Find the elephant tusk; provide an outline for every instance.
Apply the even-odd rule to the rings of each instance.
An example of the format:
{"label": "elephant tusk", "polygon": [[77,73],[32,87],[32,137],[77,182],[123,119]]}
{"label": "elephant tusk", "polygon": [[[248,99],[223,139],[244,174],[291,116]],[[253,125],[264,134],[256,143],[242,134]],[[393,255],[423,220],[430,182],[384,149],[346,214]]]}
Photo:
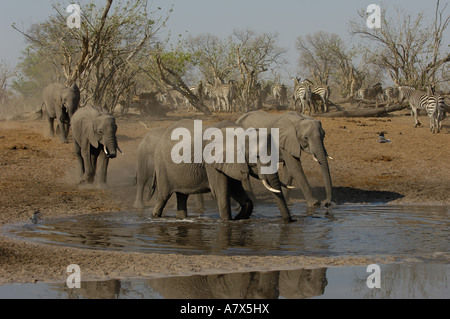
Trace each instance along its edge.
{"label": "elephant tusk", "polygon": [[271,187],[266,181],[266,180],[263,179],[262,182],[265,187],[270,191],[274,193],[281,193],[281,191],[279,190],[277,190]]}
{"label": "elephant tusk", "polygon": [[314,157],[314,161],[318,162],[318,160],[314,155],[313,159]]}
{"label": "elephant tusk", "polygon": [[295,186],[287,185],[281,182],[280,181],[281,186],[286,188],[289,189],[295,189]]}
{"label": "elephant tusk", "polygon": [[107,155],[109,155],[108,151],[105,145],[104,146],[104,153]]}
{"label": "elephant tusk", "polygon": [[330,156],[327,157],[331,160],[334,160],[334,158]]}
{"label": "elephant tusk", "polygon": [[117,148],[117,149],[123,156],[124,154],[120,148],[119,147],[118,145]]}

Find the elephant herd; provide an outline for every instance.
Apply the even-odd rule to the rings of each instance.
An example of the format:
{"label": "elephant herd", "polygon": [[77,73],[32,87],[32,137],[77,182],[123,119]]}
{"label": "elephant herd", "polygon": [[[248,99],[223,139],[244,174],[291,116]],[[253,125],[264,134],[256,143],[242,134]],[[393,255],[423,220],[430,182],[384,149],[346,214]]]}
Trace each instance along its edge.
{"label": "elephant herd", "polygon": [[[324,145],[325,134],[320,121],[295,112],[273,115],[260,110],[244,114],[235,122],[225,121],[206,127],[202,127],[202,135],[212,129],[226,137],[228,128],[256,129],[258,144],[270,145],[267,140],[262,139],[261,129],[277,129],[277,159],[284,167],[283,175],[286,179],[286,184],[281,181],[277,171],[262,170],[268,164],[257,157],[256,161],[251,160],[250,143],[244,143],[243,152],[245,159],[241,161],[174,161],[173,154],[177,141],[173,139],[173,132],[179,128],[195,135],[195,121],[186,119],[178,121],[168,128],[159,128],[151,130],[139,144],[136,177],[137,190],[134,207],[138,209],[144,209],[144,188],[149,187],[150,197],[156,197],[156,202],[153,212],[154,217],[160,217],[170,197],[175,193],[177,205],[177,218],[187,217],[187,200],[190,195],[196,195],[198,208],[203,206],[202,194],[211,192],[216,200],[220,218],[224,220],[248,219],[252,213],[254,196],[250,182],[250,177],[257,179],[271,192],[285,223],[294,221],[288,207],[290,184],[294,180],[303,193],[308,207],[321,205],[330,206],[333,200],[331,176],[328,164],[328,155]],[[80,167],[80,183],[93,183],[96,170],[97,157],[101,157],[100,184],[106,186],[108,162],[120,152],[116,135],[117,127],[114,117],[107,111],[98,107],[86,106],[78,109],[80,91],[76,85],[67,88],[59,84],[52,84],[44,89],[44,105],[43,110],[49,122],[51,135],[54,135],[53,123],[56,118],[60,129],[61,142],[67,143],[69,125],[71,126],[75,153]],[[320,166],[325,186],[326,198],[322,202],[315,198],[302,167],[300,158],[303,151],[311,154]],[[217,139],[205,139],[199,144],[192,140],[187,141],[187,151],[194,156],[212,148],[213,141],[217,144]],[[236,158],[237,147],[231,149],[223,144],[224,156]],[[238,214],[233,218],[230,202],[232,198],[240,206]]]}

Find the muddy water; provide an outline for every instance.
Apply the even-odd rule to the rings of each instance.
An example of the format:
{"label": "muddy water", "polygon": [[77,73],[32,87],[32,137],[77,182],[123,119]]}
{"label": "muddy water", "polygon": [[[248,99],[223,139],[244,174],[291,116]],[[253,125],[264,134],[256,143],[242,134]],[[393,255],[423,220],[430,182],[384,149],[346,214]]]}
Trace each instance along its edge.
{"label": "muddy water", "polygon": [[216,211],[210,210],[203,214],[191,214],[189,218],[181,221],[176,219],[174,212],[169,212],[162,218],[152,219],[150,211],[139,212],[99,213],[70,218],[46,220],[44,216],[37,224],[29,223],[13,225],[3,229],[7,234],[14,237],[57,245],[121,251],[197,254],[240,255],[306,255],[310,256],[379,255],[405,255],[413,257],[434,256],[438,259],[443,257],[445,263],[449,252],[450,223],[448,207],[413,206],[353,205],[341,205],[328,211],[323,209],[309,210],[299,203],[291,209],[297,222],[290,224],[281,223],[278,210],[273,206],[257,206],[250,220],[235,222],[221,222]]}
{"label": "muddy water", "polygon": [[[450,274],[450,265],[434,264],[412,263],[414,264],[396,264],[380,265],[380,288],[367,287],[367,279],[370,274],[365,266],[355,266],[259,272],[249,272],[209,275],[144,279],[114,279],[103,281],[81,281],[81,288],[67,288],[66,283],[43,283],[0,286],[0,299],[9,298],[19,298],[36,299],[51,298],[68,299],[77,298],[134,299],[142,298],[151,299],[261,299],[344,298],[429,298],[446,299],[450,298],[447,279]],[[179,309],[172,309],[177,312]]]}

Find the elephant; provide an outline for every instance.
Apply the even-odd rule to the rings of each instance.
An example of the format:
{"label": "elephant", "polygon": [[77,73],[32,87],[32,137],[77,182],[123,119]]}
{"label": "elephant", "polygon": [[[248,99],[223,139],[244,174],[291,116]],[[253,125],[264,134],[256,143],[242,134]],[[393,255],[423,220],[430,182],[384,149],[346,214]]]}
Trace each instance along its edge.
{"label": "elephant", "polygon": [[[145,135],[138,148],[138,157],[136,175],[136,182],[137,188],[135,201],[133,207],[137,209],[144,209],[144,189],[148,182],[152,180],[155,168],[154,159],[154,153],[155,147],[162,137],[167,128],[158,128],[152,130]],[[198,211],[204,211],[204,202],[202,194],[197,194],[195,197]]]}
{"label": "elephant", "polygon": [[[302,151],[312,154],[320,166],[324,182],[326,194],[326,199],[321,203],[326,207],[332,206],[333,196],[332,183],[328,160],[329,156],[324,145],[325,132],[320,121],[307,116],[299,114],[295,112],[289,112],[279,115],[272,115],[266,112],[260,110],[247,113],[241,116],[236,122],[245,128],[253,127],[256,128],[279,128],[279,139],[280,161],[284,163],[288,178],[287,184],[291,183],[293,177],[301,189],[305,197],[308,207],[312,207],[320,205],[320,201],[313,196],[311,187],[302,168],[300,157]],[[284,198],[289,201],[289,190]]]}
{"label": "elephant", "polygon": [[71,119],[78,108],[80,100],[80,91],[76,84],[75,84],[68,88],[59,83],[53,83],[44,88],[43,93],[44,103],[46,112],[46,116],[49,123],[49,128],[50,136],[55,136],[53,123],[55,119],[57,120],[60,132],[60,138],[63,143],[68,143],[67,138]]}
{"label": "elephant", "polygon": [[[205,158],[198,160],[197,155],[202,154],[213,145],[212,139],[202,140],[199,145],[195,139],[197,133],[195,120],[180,120],[167,129],[155,148],[155,171],[152,182],[151,191],[152,195],[156,193],[157,202],[153,212],[153,216],[160,217],[168,200],[174,192],[177,197],[177,218],[187,218],[186,200],[190,194],[199,194],[211,192],[216,200],[221,220],[232,220],[230,201],[232,197],[240,206],[240,210],[234,220],[248,219],[253,211],[253,203],[242,185],[248,181],[250,175],[261,180],[266,188],[274,193],[282,217],[285,222],[290,222],[294,221],[291,216],[281,189],[283,185],[279,179],[277,172],[271,174],[261,173],[264,166],[259,160],[254,163],[249,161],[249,143],[245,145],[245,161],[206,160]],[[222,136],[226,136],[226,129],[232,127],[240,127],[235,123],[227,121],[226,125],[220,123],[206,130],[202,128],[200,134],[204,137],[207,130],[211,129]],[[228,159],[227,154],[236,158],[239,147],[234,147],[231,154],[222,140],[220,145],[221,151],[216,150],[216,154]],[[174,154],[181,154],[175,151],[180,143],[184,143],[183,153],[188,152],[189,161],[179,161],[174,159]],[[195,138],[178,142],[172,139],[175,133],[183,130]],[[190,154],[194,155],[193,162]]]}
{"label": "elephant", "polygon": [[77,110],[72,118],[72,132],[74,143],[74,148],[76,157],[79,163],[80,171],[80,184],[88,183],[92,184],[95,178],[97,158],[100,156],[102,160],[100,179],[100,185],[106,185],[107,179],[107,171],[109,160],[115,158],[118,150],[123,154],[118,145],[116,136],[117,126],[114,118],[106,109],[90,106],[86,106]]}

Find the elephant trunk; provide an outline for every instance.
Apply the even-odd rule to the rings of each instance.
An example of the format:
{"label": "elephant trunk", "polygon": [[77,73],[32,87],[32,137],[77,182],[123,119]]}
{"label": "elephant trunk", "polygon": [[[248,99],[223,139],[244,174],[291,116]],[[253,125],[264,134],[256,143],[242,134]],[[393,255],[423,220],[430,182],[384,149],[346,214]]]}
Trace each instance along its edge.
{"label": "elephant trunk", "polygon": [[263,185],[270,191],[271,191],[274,197],[282,217],[285,222],[291,222],[295,221],[292,218],[285,199],[280,187],[287,187],[287,185],[283,184],[279,179],[278,173],[274,173],[276,174],[260,175]]}
{"label": "elephant trunk", "polygon": [[110,137],[106,139],[104,145],[103,150],[107,158],[115,158],[117,155],[117,151],[118,147],[117,140],[115,137]]}
{"label": "elephant trunk", "polygon": [[[326,194],[326,201],[323,205],[328,206],[332,203],[333,196],[332,187],[331,175],[329,170],[328,159],[327,161],[328,156],[326,151],[324,147],[323,146],[319,148],[313,154],[317,160],[320,166],[324,182]],[[321,142],[320,145],[324,145]]]}

